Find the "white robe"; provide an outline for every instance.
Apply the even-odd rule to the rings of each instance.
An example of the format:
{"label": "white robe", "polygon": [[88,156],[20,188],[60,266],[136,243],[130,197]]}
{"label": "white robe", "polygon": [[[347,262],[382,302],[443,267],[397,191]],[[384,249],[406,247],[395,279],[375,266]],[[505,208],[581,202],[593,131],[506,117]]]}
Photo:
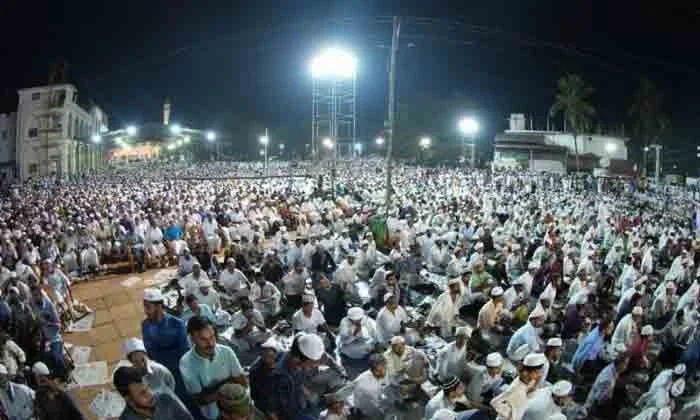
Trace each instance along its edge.
{"label": "white robe", "polygon": [[502,420],[522,420],[524,414],[527,408],[528,401],[527,384],[524,383],[517,377],[508,387],[505,391],[496,397],[491,402],[491,406],[494,408],[498,415],[497,419]]}

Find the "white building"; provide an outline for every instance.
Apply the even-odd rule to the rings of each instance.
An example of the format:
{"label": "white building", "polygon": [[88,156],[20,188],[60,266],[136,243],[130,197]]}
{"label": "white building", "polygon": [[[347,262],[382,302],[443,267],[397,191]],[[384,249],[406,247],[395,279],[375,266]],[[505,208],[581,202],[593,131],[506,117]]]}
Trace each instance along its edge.
{"label": "white building", "polygon": [[19,177],[23,180],[33,177],[56,174],[60,178],[84,173],[100,166],[104,160],[100,145],[91,142],[91,136],[107,130],[107,115],[96,105],[81,105],[78,100],[78,89],[73,84],[59,84],[18,90],[19,102],[17,113],[16,158]]}
{"label": "white building", "polygon": [[607,168],[611,162],[621,163],[627,161],[627,138],[596,134],[578,134],[575,145],[573,134],[565,132],[530,130],[526,129],[526,120],[524,114],[511,114],[509,128],[503,133],[497,135],[494,142],[495,146],[494,163],[509,166],[518,166],[533,170],[539,170],[563,172],[572,167],[571,162],[578,150],[579,159],[583,162],[581,168],[593,169],[598,167]]}
{"label": "white building", "polygon": [[0,114],[0,173],[10,178],[14,178],[16,170],[16,128],[17,114],[13,112]]}

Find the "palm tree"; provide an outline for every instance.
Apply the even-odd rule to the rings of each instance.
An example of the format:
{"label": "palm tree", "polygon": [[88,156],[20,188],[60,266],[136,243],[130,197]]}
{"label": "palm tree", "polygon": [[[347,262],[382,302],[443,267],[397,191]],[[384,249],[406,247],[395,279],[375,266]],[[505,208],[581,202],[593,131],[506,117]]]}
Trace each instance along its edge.
{"label": "palm tree", "polygon": [[[662,94],[657,89],[653,82],[648,79],[644,78],[640,80],[640,85],[635,92],[632,103],[628,112],[633,121],[633,133],[635,140],[640,142],[643,149],[651,144],[658,143],[662,135],[669,126],[669,120],[661,110]],[[646,161],[642,166],[644,174],[646,171]]]}
{"label": "palm tree", "polygon": [[591,96],[595,90],[583,80],[580,76],[573,74],[568,74],[559,79],[557,84],[558,91],[555,97],[554,103],[550,109],[550,116],[554,116],[560,113],[564,114],[563,115],[565,127],[568,125],[573,135],[577,172],[580,168],[578,145],[577,138],[578,134],[588,131],[590,129],[592,118],[595,114],[595,110],[589,102]]}

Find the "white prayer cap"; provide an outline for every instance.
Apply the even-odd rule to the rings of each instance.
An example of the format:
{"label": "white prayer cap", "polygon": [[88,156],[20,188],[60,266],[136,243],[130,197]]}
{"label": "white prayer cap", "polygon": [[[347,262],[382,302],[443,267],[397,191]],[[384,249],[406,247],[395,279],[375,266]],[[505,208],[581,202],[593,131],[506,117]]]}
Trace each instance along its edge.
{"label": "white prayer cap", "polygon": [[50,371],[46,364],[42,362],[36,362],[32,367],[32,373],[39,375],[47,376],[50,375]]}
{"label": "white prayer cap", "polygon": [[146,352],[145,346],[142,340],[138,338],[133,337],[128,339],[127,339],[124,345],[124,352],[127,356],[132,353],[137,351]]}
{"label": "white prayer cap", "polygon": [[383,299],[384,303],[386,303],[394,298],[395,295],[393,293],[389,292],[384,294]]}
{"label": "white prayer cap", "polygon": [[279,344],[277,340],[273,337],[269,337],[265,342],[261,344],[261,348],[264,349],[271,349],[276,351],[280,351]]}
{"label": "white prayer cap", "polygon": [[679,380],[674,381],[673,385],[671,387],[671,396],[675,398],[676,398],[682,395],[685,389],[685,380],[682,378],[677,379]]}
{"label": "white prayer cap", "polygon": [[671,290],[675,289],[674,283],[672,282],[667,282],[665,286],[666,289]]}
{"label": "white prayer cap", "polygon": [[642,316],[643,314],[643,308],[640,306],[635,306],[632,311],[632,315],[637,316]]}
{"label": "white prayer cap", "polygon": [[212,282],[210,279],[206,278],[200,281],[198,286],[201,288],[210,287],[212,286]]}
{"label": "white prayer cap", "polygon": [[634,282],[634,286],[637,286],[643,284],[645,281],[646,283],[647,278],[646,276],[642,276]]}
{"label": "white prayer cap", "polygon": [[550,415],[547,420],[567,420],[567,416],[562,413],[557,413]]}
{"label": "white prayer cap", "polygon": [[511,248],[513,251],[517,251],[521,249],[521,248],[520,244],[516,243],[512,245]]}
{"label": "white prayer cap", "polygon": [[523,365],[527,367],[539,367],[545,364],[546,358],[543,353],[533,353],[526,355],[523,361]]}
{"label": "white prayer cap", "polygon": [[456,328],[455,333],[456,336],[460,336],[471,337],[472,331],[473,331],[471,327],[469,326],[464,326]]}
{"label": "white prayer cap", "polygon": [[449,409],[445,408],[441,408],[434,413],[430,420],[456,420],[457,416],[455,412]]}
{"label": "white prayer cap", "polygon": [[653,335],[654,331],[653,327],[650,325],[645,325],[641,330],[641,334],[642,336],[646,336]]}
{"label": "white prayer cap", "polygon": [[497,297],[502,296],[504,292],[502,288],[500,287],[494,287],[491,291],[490,293],[492,297]]}
{"label": "white prayer cap", "polygon": [[457,284],[461,283],[461,279],[457,277],[453,278],[451,278],[448,282],[448,286],[450,285]]}
{"label": "white prayer cap", "polygon": [[671,418],[671,409],[667,406],[658,410],[656,414],[656,420],[670,420]]}
{"label": "white prayer cap", "polygon": [[540,265],[535,261],[531,261],[528,265],[528,270],[538,269]]}
{"label": "white prayer cap", "polygon": [[196,267],[201,267],[201,263],[200,262],[195,260],[192,265],[194,266],[192,267],[198,266]]}
{"label": "white prayer cap", "polygon": [[231,320],[232,326],[234,330],[241,330],[245,328],[248,324],[248,320],[247,319],[244,315],[240,313],[237,313],[233,315]]}
{"label": "white prayer cap", "polygon": [[405,338],[402,336],[399,335],[392,337],[390,341],[390,344],[394,345],[395,344],[404,344],[405,342]]}
{"label": "white prayer cap", "polygon": [[164,299],[162,294],[160,290],[158,289],[153,288],[149,288],[144,290],[144,301],[154,303],[162,303]]}
{"label": "white prayer cap", "polygon": [[514,351],[511,357],[514,361],[521,361],[527,356],[530,351],[530,348],[528,344],[523,344]]}
{"label": "white prayer cap", "polygon": [[303,355],[312,360],[316,361],[320,360],[323,355],[325,351],[324,345],[322,339],[318,335],[314,334],[302,334],[298,339],[298,345],[300,350]]}
{"label": "white prayer cap", "polygon": [[538,302],[535,307],[529,315],[528,318],[529,319],[537,318],[546,316],[546,313],[543,308],[541,304]]}
{"label": "white prayer cap", "polygon": [[571,382],[565,380],[561,380],[557,382],[552,386],[552,394],[559,397],[569,396],[573,387]]}
{"label": "white prayer cap", "polygon": [[310,303],[314,303],[315,300],[313,295],[307,293],[302,296],[302,303],[305,304]]}
{"label": "white prayer cap", "polygon": [[349,319],[353,321],[357,321],[361,320],[364,316],[365,314],[363,309],[359,307],[353,307],[348,310],[347,315]]}
{"label": "white prayer cap", "polygon": [[681,364],[676,365],[673,370],[673,373],[677,375],[684,375],[686,371],[686,365],[682,363],[679,363]]}
{"label": "white prayer cap", "polygon": [[6,366],[4,364],[0,364],[0,375],[7,375],[8,373]]}
{"label": "white prayer cap", "polygon": [[476,243],[475,248],[476,250],[480,250],[484,248],[484,244],[481,242],[477,242],[477,245]]}
{"label": "white prayer cap", "polygon": [[557,337],[553,337],[548,340],[546,344],[547,347],[561,347],[563,346],[563,342],[561,338]]}
{"label": "white prayer cap", "polygon": [[490,353],[486,358],[486,366],[492,368],[499,367],[501,366],[503,362],[503,358],[500,353],[496,352],[492,353]]}

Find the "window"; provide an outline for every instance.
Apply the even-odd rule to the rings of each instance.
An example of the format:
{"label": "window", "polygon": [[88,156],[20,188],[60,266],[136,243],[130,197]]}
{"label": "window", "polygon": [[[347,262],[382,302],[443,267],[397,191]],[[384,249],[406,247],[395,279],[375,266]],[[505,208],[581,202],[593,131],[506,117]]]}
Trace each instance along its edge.
{"label": "window", "polygon": [[30,128],[28,132],[28,136],[31,138],[36,138],[38,135],[38,129],[36,128]]}
{"label": "window", "polygon": [[39,92],[34,92],[33,94],[32,92],[31,99],[34,100],[39,100],[41,96],[41,93]]}

